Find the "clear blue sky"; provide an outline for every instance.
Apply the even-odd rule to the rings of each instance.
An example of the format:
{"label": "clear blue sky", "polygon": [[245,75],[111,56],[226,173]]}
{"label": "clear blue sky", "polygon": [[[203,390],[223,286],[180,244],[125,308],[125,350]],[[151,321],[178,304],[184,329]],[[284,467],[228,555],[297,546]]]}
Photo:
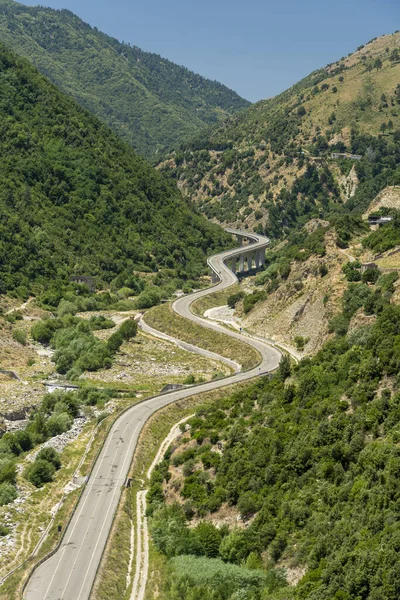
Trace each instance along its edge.
{"label": "clear blue sky", "polygon": [[[269,0],[46,0],[45,4],[55,8],[68,8],[90,24],[119,39],[160,55],[205,76],[222,82],[249,100],[254,101],[275,95],[314,70],[340,58],[374,37],[400,29],[400,0]],[[22,0],[24,4],[37,5],[38,1]]]}

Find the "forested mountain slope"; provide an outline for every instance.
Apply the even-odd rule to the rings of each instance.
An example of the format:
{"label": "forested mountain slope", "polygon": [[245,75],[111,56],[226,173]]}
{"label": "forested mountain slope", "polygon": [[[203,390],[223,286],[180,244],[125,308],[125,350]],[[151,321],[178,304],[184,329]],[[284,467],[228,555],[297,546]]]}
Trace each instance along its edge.
{"label": "forested mountain slope", "polygon": [[180,276],[193,276],[200,274],[205,266],[205,254],[227,241],[224,232],[197,215],[181,195],[174,184],[152,168],[106,126],[57,89],[25,60],[17,57],[4,46],[0,48],[0,293],[22,288],[22,296],[56,282],[66,282],[70,275],[94,275],[101,282],[109,282],[119,275],[121,287],[135,269],[151,271],[163,267]]}
{"label": "forested mountain slope", "polygon": [[[170,559],[162,595],[164,599],[244,600],[396,600],[400,597],[399,572],[400,528],[399,524],[400,482],[399,418],[400,402],[398,375],[400,363],[400,307],[392,304],[394,274],[387,274],[368,284],[360,282],[350,283],[343,297],[342,310],[333,339],[314,357],[291,367],[287,356],[281,363],[279,371],[272,379],[264,378],[251,387],[199,410],[152,475],[152,484],[147,497],[150,503],[150,527],[157,550]],[[357,312],[371,319],[362,326],[347,331],[349,321]]]}
{"label": "forested mountain slope", "polygon": [[28,59],[63,91],[75,98],[81,105],[99,117],[141,154],[149,156],[160,150],[169,149],[186,137],[194,134],[207,124],[214,123],[230,114],[247,107],[250,103],[222,84],[202,77],[155,54],[145,52],[136,47],[122,43],[91,27],[69,11],[38,7],[29,7],[7,0],[0,0],[0,31],[1,41]]}
{"label": "forested mountain slope", "polygon": [[[213,127],[188,143],[161,164],[160,168],[170,173],[178,180],[180,187],[196,201],[208,217],[226,223],[245,223],[278,236],[295,221],[312,217],[324,217],[332,210],[330,204],[340,204],[353,197],[353,209],[360,199],[355,194],[359,180],[365,179],[366,173],[373,170],[381,145],[388,148],[387,157],[398,143],[400,126],[400,32],[371,41],[347,57],[312,74],[279,96],[256,104],[221,125]],[[353,152],[363,156],[361,162],[347,158],[332,159],[330,155],[334,152]],[[380,186],[395,183],[389,176]]]}

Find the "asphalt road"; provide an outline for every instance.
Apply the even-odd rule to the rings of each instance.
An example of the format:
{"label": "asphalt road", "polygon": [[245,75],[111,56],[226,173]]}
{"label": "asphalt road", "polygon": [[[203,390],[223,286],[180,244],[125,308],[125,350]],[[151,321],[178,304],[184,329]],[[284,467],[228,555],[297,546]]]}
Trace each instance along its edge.
{"label": "asphalt road", "polygon": [[[190,310],[190,306],[194,300],[218,290],[225,289],[236,283],[237,278],[224,263],[227,258],[239,255],[241,249],[235,249],[213,256],[208,261],[211,268],[219,274],[220,282],[215,286],[178,299],[173,304],[174,310],[181,315],[211,329],[222,331],[228,336],[240,339],[258,350],[262,358],[260,365],[248,372],[238,372],[228,378],[206,383],[190,388],[158,396],[134,406],[118,418],[113,426],[96,463],[73,517],[65,533],[59,550],[33,573],[24,594],[25,600],[88,600],[122,490],[122,486],[128,474],[140,432],[149,416],[164,406],[195,394],[211,391],[231,384],[241,382],[269,372],[278,366],[281,352],[259,340],[246,337],[237,332],[230,331],[219,325],[196,316]],[[251,233],[254,242],[251,246],[251,250],[264,247],[268,244],[268,238]]]}

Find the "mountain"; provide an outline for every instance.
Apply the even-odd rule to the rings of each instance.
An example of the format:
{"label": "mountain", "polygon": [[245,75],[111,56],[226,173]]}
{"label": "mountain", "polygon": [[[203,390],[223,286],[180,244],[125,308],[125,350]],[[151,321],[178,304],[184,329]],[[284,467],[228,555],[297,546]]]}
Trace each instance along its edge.
{"label": "mountain", "polygon": [[[352,196],[352,203],[361,201],[356,192],[359,183],[374,160],[380,143],[392,146],[398,141],[400,128],[400,32],[373,40],[345,58],[313,73],[277,97],[259,102],[223,123],[210,128],[189,142],[184,144],[159,165],[160,169],[170,173],[177,181],[181,189],[191,197],[208,217],[222,223],[246,224],[279,236],[295,218],[326,217],[329,206],[346,203]],[[361,154],[364,158],[359,162],[348,158],[330,159],[333,151]]]}
{"label": "mountain", "polygon": [[41,7],[28,7],[10,0],[0,0],[0,40],[19,54],[27,58],[62,90],[106,123],[142,155],[150,156],[158,151],[174,147],[180,141],[202,129],[207,124],[214,123],[251,104],[222,84],[202,77],[157,55],[123,43],[91,27],[68,10],[57,10]]}
{"label": "mountain", "polygon": [[121,140],[105,125],[61,92],[26,61],[0,45],[0,294],[16,290],[24,295],[54,283],[67,281],[70,275],[94,275],[101,282],[109,282],[119,275],[121,286],[132,275],[133,269],[154,271],[162,267],[181,277],[200,275],[205,266],[205,254],[225,243],[227,238],[223,231],[195,213],[190,204],[183,199],[175,184],[156,171],[127,144]]}

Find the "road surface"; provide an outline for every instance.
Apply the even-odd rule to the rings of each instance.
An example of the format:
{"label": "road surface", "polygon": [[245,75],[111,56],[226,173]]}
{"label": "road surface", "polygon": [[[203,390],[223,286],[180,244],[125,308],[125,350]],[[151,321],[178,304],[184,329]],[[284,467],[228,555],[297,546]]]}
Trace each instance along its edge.
{"label": "road surface", "polygon": [[[260,366],[246,372],[239,371],[227,378],[206,383],[190,388],[158,396],[134,406],[118,418],[114,424],[93,469],[72,519],[66,530],[60,547],[56,553],[35,570],[28,583],[24,595],[25,600],[88,600],[121,494],[121,488],[128,474],[141,429],[150,415],[166,405],[202,392],[208,392],[235,383],[242,382],[269,372],[277,367],[281,356],[278,350],[259,340],[246,337],[237,332],[229,331],[220,325],[206,320],[193,314],[190,310],[190,305],[200,297],[231,286],[237,282],[237,278],[224,263],[227,258],[237,256],[241,250],[235,249],[213,256],[208,261],[210,268],[219,275],[220,282],[213,287],[180,298],[173,303],[173,308],[177,313],[210,329],[221,331],[228,336],[240,339],[258,350],[261,356]],[[267,247],[269,240],[262,236],[251,234],[253,240],[251,250]]]}

